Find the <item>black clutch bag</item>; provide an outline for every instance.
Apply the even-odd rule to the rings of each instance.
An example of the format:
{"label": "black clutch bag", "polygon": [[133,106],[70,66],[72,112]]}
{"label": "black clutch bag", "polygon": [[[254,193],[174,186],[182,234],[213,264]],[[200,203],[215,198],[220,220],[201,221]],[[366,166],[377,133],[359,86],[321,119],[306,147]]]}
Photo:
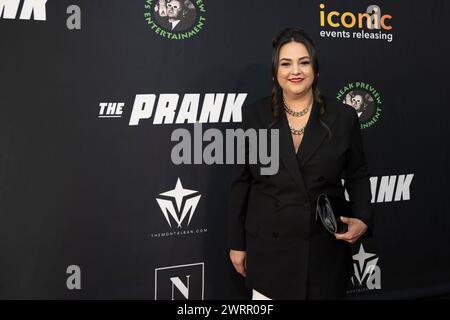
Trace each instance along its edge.
{"label": "black clutch bag", "polygon": [[319,217],[322,223],[326,230],[333,234],[336,233],[343,233],[347,231],[347,225],[340,220],[340,216],[352,217],[351,203],[350,202],[340,198],[331,197],[325,194],[320,194],[317,199],[316,212],[316,222]]}

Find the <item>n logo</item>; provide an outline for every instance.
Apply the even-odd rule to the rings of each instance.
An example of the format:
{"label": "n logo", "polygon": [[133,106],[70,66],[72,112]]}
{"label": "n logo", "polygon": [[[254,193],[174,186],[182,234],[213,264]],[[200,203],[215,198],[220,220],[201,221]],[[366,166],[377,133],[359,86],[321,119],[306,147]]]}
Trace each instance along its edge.
{"label": "n logo", "polygon": [[204,263],[196,263],[194,264],[190,264],[159,268],[155,269],[155,300],[204,300]]}
{"label": "n logo", "polygon": [[365,252],[362,244],[361,243],[359,251],[357,254],[353,255],[353,260],[354,274],[351,278],[353,285],[357,287],[362,287],[366,289],[366,290],[381,289],[381,271],[377,263],[379,258],[374,254]]}
{"label": "n logo", "polygon": [[168,224],[172,228],[171,218],[177,223],[177,228],[181,228],[183,222],[188,215],[186,226],[189,226],[191,220],[193,215],[201,196],[198,192],[194,190],[184,189],[179,178],[178,178],[175,189],[162,193],[159,195],[169,199],[157,198],[158,205],[159,205]]}
{"label": "n logo", "polygon": [[[46,19],[46,4],[47,0],[24,0],[19,19],[24,20],[30,20],[33,13],[34,20],[45,21]],[[21,0],[0,0],[0,18],[2,17],[5,19],[14,19],[16,18],[20,3]]]}
{"label": "n logo", "polygon": [[186,284],[178,277],[171,277],[170,280],[172,284],[171,293],[171,300],[174,300],[176,289],[181,293],[184,298],[188,300],[189,298],[189,289],[190,289],[189,285],[189,281],[190,275],[185,275],[186,280]]}

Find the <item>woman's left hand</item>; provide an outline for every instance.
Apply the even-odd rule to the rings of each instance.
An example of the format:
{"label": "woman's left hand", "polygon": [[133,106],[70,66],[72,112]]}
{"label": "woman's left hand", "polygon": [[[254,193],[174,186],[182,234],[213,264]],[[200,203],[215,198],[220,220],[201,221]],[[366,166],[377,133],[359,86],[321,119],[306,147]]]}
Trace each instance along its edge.
{"label": "woman's left hand", "polygon": [[352,218],[340,216],[342,222],[348,225],[348,229],[347,232],[343,233],[335,233],[335,235],[336,239],[346,241],[352,244],[353,244],[365,233],[368,228],[366,224],[360,220],[356,218]]}

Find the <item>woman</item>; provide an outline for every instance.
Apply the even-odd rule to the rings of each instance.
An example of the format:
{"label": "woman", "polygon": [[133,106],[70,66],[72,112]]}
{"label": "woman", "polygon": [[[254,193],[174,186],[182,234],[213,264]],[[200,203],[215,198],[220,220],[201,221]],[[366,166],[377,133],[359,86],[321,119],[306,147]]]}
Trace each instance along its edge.
{"label": "woman", "polygon": [[[254,300],[258,297],[276,299],[337,299],[345,294],[351,263],[351,245],[372,228],[372,214],[369,208],[371,194],[358,117],[353,107],[342,104],[325,105],[318,88],[319,67],[315,48],[311,40],[303,30],[296,28],[289,28],[280,32],[273,41],[272,63],[273,79],[272,97],[263,99],[251,106],[243,107],[243,128],[279,129],[280,168],[275,175],[267,176],[261,175],[258,165],[238,165],[234,167],[230,199],[229,234],[230,258],[237,272],[246,277],[246,285],[253,289]],[[346,233],[330,234],[315,217],[315,203],[319,193],[344,199],[344,188],[341,182],[343,178],[352,203],[352,212],[340,219],[349,227]]]}

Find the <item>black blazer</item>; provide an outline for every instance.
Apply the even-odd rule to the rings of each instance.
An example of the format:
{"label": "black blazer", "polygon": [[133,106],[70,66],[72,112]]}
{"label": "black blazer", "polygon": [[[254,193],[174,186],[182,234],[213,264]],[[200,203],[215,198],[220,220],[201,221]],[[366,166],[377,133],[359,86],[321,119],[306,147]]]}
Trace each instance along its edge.
{"label": "black blazer", "polygon": [[319,194],[324,193],[337,197],[344,198],[344,188],[341,181],[345,177],[345,186],[352,202],[353,216],[360,219],[373,229],[372,213],[369,207],[371,194],[367,163],[364,154],[359,120],[356,112],[352,107],[342,104],[330,104],[321,118],[331,131],[331,139],[328,135],[328,131],[318,121],[318,105],[314,103],[298,153],[295,152],[285,113],[281,111],[279,123],[275,123],[272,115],[270,98],[265,98],[252,105],[243,108],[243,128],[266,129],[270,128],[279,129],[280,138],[279,145],[280,166],[277,174],[270,176],[260,174],[261,164],[249,165],[234,165],[231,188],[229,212],[229,245],[230,249],[247,251],[247,270],[246,285],[274,299],[337,298],[343,296],[350,275],[351,259],[350,243],[334,239],[315,218],[315,202]]}

